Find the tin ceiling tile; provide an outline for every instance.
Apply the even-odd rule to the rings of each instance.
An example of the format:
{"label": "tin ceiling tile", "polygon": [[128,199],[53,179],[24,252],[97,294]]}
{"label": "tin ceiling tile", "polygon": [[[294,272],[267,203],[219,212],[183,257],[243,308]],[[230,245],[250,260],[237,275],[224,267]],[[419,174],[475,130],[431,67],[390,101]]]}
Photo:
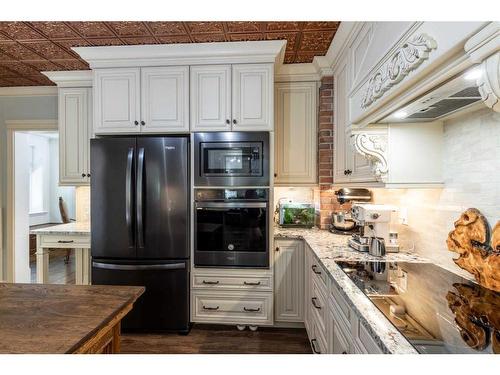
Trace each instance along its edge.
{"label": "tin ceiling tile", "polygon": [[296,31],[300,30],[300,22],[267,22],[267,23],[266,27],[267,31]]}
{"label": "tin ceiling tile", "polygon": [[294,63],[308,63],[312,62],[314,57],[316,54],[313,52],[299,52],[296,57],[294,61]]}
{"label": "tin ceiling tile", "polygon": [[155,38],[153,37],[130,37],[126,38],[122,38],[127,44],[132,45],[141,45],[158,44]]}
{"label": "tin ceiling tile", "polygon": [[118,36],[149,36],[151,35],[149,31],[143,22],[132,22],[129,21],[125,22],[108,22],[107,24],[115,31]]}
{"label": "tin ceiling tile", "polygon": [[123,45],[123,43],[120,39],[116,38],[94,38],[90,39],[91,38],[87,39],[93,46],[106,46],[119,45]]}
{"label": "tin ceiling tile", "polygon": [[115,37],[114,33],[102,22],[68,22],[68,24],[72,26],[80,35],[86,38],[89,37],[103,38],[104,37]]}
{"label": "tin ceiling tile", "polygon": [[10,56],[14,59],[19,60],[40,60],[40,55],[34,52],[20,44],[15,42],[9,43],[0,43],[0,51]]}
{"label": "tin ceiling tile", "polygon": [[226,22],[227,28],[229,33],[252,33],[261,32],[262,30],[261,28],[263,24],[263,22]]}
{"label": "tin ceiling tile", "polygon": [[183,22],[146,22],[151,29],[154,35],[164,35],[168,36],[175,35],[182,35],[186,34],[186,31],[182,23]]}
{"label": "tin ceiling tile", "polygon": [[186,24],[189,30],[192,34],[211,33],[224,33],[223,23],[221,22],[186,22]]}
{"label": "tin ceiling tile", "polygon": [[52,62],[60,66],[61,66],[61,70],[85,70],[89,69],[89,67],[87,63],[81,60],[75,59],[67,59],[63,60],[52,60]]}
{"label": "tin ceiling tile", "polygon": [[232,41],[253,41],[264,40],[265,38],[263,34],[261,33],[246,33],[244,34],[229,34],[229,40]]}
{"label": "tin ceiling tile", "polygon": [[157,39],[161,42],[159,43],[169,44],[186,43],[190,43],[191,41],[188,35],[178,35],[174,36],[158,36]]}
{"label": "tin ceiling tile", "polygon": [[49,61],[45,60],[28,60],[24,61],[25,64],[30,66],[40,72],[45,71],[51,71],[60,70],[61,68],[53,63]]}
{"label": "tin ceiling tile", "polygon": [[24,22],[0,22],[0,31],[10,38],[14,40],[30,40],[34,39],[39,40],[45,38],[37,32]]}
{"label": "tin ceiling tile", "polygon": [[24,76],[35,75],[39,74],[38,70],[28,65],[24,64],[20,62],[14,62],[6,63],[0,62],[0,69],[8,69],[16,73],[16,75]]}
{"label": "tin ceiling tile", "polygon": [[268,40],[287,40],[286,51],[289,52],[294,51],[296,47],[297,33],[276,33],[272,32],[274,33],[267,33],[266,36]]}
{"label": "tin ceiling tile", "polygon": [[303,33],[299,49],[301,51],[307,51],[322,52],[323,55],[328,49],[333,38],[334,32],[332,31],[323,31],[319,32],[303,32]]}
{"label": "tin ceiling tile", "polygon": [[31,22],[30,24],[38,31],[45,35],[51,39],[58,38],[77,38],[78,36],[74,31],[63,22]]}
{"label": "tin ceiling tile", "polygon": [[325,21],[323,22],[319,21],[315,21],[313,22],[304,22],[304,25],[303,30],[337,30],[340,23],[341,22],[329,22]]}
{"label": "tin ceiling tile", "polygon": [[223,34],[201,34],[199,35],[192,35],[193,40],[198,43],[211,42],[222,42],[226,41],[225,35]]}
{"label": "tin ceiling tile", "polygon": [[49,60],[56,59],[64,59],[71,58],[72,54],[66,51],[52,42],[48,41],[43,41],[39,42],[23,42],[23,46],[24,46],[36,51],[39,55]]}

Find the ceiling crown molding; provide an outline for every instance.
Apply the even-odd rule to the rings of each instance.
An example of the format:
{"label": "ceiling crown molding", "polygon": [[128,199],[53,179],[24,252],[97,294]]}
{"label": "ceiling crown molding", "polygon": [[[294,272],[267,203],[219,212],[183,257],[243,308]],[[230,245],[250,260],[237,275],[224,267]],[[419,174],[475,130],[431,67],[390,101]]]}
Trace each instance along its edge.
{"label": "ceiling crown molding", "polygon": [[75,71],[52,71],[40,72],[45,75],[59,87],[92,87],[92,83],[93,77],[91,70],[79,70]]}
{"label": "ceiling crown molding", "polygon": [[463,47],[465,51],[473,63],[479,63],[492,54],[500,50],[500,22],[491,22],[468,40]]}
{"label": "ceiling crown molding", "polygon": [[287,40],[271,40],[267,41],[228,42],[181,44],[151,45],[117,46],[85,47],[73,47],[72,49],[86,61],[88,62],[91,68],[131,67],[150,66],[185,65],[218,64],[249,63],[282,63],[284,59],[284,52]]}

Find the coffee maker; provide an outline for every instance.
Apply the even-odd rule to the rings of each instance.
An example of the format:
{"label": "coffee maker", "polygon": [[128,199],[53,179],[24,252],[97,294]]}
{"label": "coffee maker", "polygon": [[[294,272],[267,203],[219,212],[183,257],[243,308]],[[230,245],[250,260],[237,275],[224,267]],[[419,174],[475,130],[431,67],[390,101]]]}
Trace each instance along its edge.
{"label": "coffee maker", "polygon": [[351,211],[351,216],[360,228],[359,234],[354,234],[349,240],[349,246],[354,249],[361,252],[369,252],[371,242],[376,238],[383,239],[385,246],[385,252],[399,252],[399,244],[390,242],[390,230],[391,214],[396,211],[395,206],[377,204],[357,203],[353,203]]}

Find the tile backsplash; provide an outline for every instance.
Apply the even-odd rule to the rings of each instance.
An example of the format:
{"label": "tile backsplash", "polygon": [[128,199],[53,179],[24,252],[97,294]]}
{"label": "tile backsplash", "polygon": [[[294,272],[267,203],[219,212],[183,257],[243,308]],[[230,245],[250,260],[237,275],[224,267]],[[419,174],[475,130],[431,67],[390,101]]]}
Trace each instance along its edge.
{"label": "tile backsplash", "polygon": [[373,189],[374,203],[382,203],[395,204],[407,210],[408,225],[398,225],[401,238],[411,240],[415,245],[415,252],[449,269],[463,273],[452,261],[456,254],[448,251],[445,241],[448,234],[453,228],[453,223],[466,208],[474,207],[480,210],[486,217],[492,227],[500,218],[500,114],[487,109],[482,109],[445,122],[444,127],[444,158],[443,163],[444,187],[439,189]]}

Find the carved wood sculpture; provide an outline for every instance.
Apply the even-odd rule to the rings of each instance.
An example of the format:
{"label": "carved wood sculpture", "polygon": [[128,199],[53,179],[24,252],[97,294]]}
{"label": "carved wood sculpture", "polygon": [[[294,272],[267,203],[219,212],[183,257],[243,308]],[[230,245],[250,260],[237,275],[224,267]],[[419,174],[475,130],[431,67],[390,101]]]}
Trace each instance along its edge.
{"label": "carved wood sculpture", "polygon": [[500,292],[500,222],[495,226],[492,238],[492,244],[490,247],[490,241],[491,235],[490,228],[486,219],[477,209],[471,208],[463,213],[458,220],[454,223],[455,229],[449,233],[447,240],[448,249],[459,254],[458,258],[453,260],[457,265],[462,268],[473,274],[477,282],[485,287]]}
{"label": "carved wood sculpture", "polygon": [[448,302],[448,306],[455,315],[455,321],[459,328],[461,336],[468,346],[476,350],[481,351],[488,347],[490,341],[492,353],[500,354],[500,293],[478,286],[456,283],[452,285],[454,286],[457,292],[449,291],[446,296]]}

